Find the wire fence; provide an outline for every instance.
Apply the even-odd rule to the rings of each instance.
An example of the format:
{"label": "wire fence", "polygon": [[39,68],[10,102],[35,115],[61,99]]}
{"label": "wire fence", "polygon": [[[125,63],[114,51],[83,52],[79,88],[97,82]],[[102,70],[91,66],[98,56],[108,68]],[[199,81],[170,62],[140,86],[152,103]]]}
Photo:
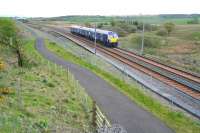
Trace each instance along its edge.
{"label": "wire fence", "polygon": [[[89,127],[86,125],[84,125],[84,132],[87,133],[95,133],[93,132],[100,133],[126,133],[125,129],[123,129],[123,127],[117,124],[112,125],[112,124],[106,116],[101,110],[96,103],[96,101],[89,96],[86,92],[85,88],[82,87],[79,83],[79,82],[69,70],[69,68],[65,68],[61,66],[54,64],[53,67],[54,71],[60,72],[60,74],[66,74],[62,76],[66,76],[69,83],[73,89],[74,93],[75,96],[78,101],[80,101],[85,111],[89,116],[90,120],[89,121],[90,124]],[[51,68],[53,63],[50,62],[42,59],[39,57],[37,58],[40,58],[43,63],[42,64],[47,64],[49,71]]]}
{"label": "wire fence", "polygon": [[[101,133],[112,133],[107,130],[112,128],[112,125],[106,116],[101,110],[96,103],[94,99],[93,99],[87,94],[85,89],[80,85],[78,80],[76,80],[74,76],[69,70],[69,68],[65,68],[61,66],[52,63],[52,62],[45,60],[39,56],[35,58],[37,58],[43,63],[41,64],[47,65],[49,71],[54,71],[61,74],[62,76],[66,76],[69,83],[73,89],[73,92],[77,100],[80,101],[81,104],[85,111],[88,115],[90,120],[89,121],[89,127],[88,125],[84,125],[84,132],[87,133],[92,133],[96,132]],[[121,133],[120,131],[119,133]]]}

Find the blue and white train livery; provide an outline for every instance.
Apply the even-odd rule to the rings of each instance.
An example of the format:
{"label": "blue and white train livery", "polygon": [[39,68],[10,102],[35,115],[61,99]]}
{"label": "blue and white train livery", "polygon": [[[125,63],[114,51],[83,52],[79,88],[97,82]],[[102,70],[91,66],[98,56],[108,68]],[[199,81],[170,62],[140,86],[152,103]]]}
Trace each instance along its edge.
{"label": "blue and white train livery", "polygon": [[[96,29],[96,41],[99,42],[108,47],[117,47],[118,45],[118,37],[117,33],[110,31],[98,29]],[[90,40],[95,40],[95,29],[93,28],[84,27],[80,26],[71,26],[70,29],[71,33],[84,37]]]}

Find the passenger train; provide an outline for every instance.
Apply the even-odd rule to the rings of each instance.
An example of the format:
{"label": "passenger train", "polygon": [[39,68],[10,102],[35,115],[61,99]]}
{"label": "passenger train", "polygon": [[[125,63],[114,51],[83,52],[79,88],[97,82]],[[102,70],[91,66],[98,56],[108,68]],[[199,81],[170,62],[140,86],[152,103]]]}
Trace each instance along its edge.
{"label": "passenger train", "polygon": [[[117,33],[110,31],[98,29],[96,29],[96,41],[99,42],[108,47],[117,47],[118,45],[118,37]],[[93,28],[84,27],[80,26],[71,26],[70,28],[70,32],[73,34],[75,34],[86,38],[90,40],[95,40],[95,29]]]}

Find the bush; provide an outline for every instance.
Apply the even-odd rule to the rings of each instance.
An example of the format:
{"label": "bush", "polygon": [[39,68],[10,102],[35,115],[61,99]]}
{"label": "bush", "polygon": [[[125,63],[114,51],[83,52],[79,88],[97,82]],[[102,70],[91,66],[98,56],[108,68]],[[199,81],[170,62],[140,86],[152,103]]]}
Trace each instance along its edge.
{"label": "bush", "polygon": [[127,28],[127,32],[131,33],[135,33],[137,29],[137,27],[133,25],[128,25]]}
{"label": "bush", "polygon": [[151,27],[151,31],[155,31],[159,29],[159,25],[152,24]]}
{"label": "bush", "polygon": [[87,22],[83,24],[87,27],[92,27],[91,23]]}
{"label": "bush", "polygon": [[110,22],[111,26],[115,26],[117,22],[113,20]]}
{"label": "bush", "polygon": [[46,84],[48,85],[46,86],[50,87],[54,87],[56,86],[52,83],[50,82]]}
{"label": "bush", "polygon": [[3,70],[5,67],[5,63],[4,65],[3,60],[2,62],[0,58],[0,70]]}
{"label": "bush", "polygon": [[117,33],[120,37],[122,37],[126,36],[127,32],[123,29],[119,27],[116,26],[115,28],[114,26],[112,30]]}
{"label": "bush", "polygon": [[6,95],[14,93],[14,90],[10,88],[7,88],[3,87],[5,88],[0,88],[0,94],[2,95]]}
{"label": "bush", "polygon": [[167,36],[167,34],[168,34],[166,30],[163,29],[159,30],[156,34],[156,35],[163,36]]}
{"label": "bush", "polygon": [[[151,48],[156,48],[160,47],[161,41],[158,37],[153,36],[149,35],[145,35],[144,42],[144,47]],[[141,36],[137,36],[136,38],[135,36],[135,41],[137,44],[141,44],[141,40],[142,40]],[[132,41],[134,41],[133,38]]]}
{"label": "bush", "polygon": [[166,30],[168,34],[169,35],[175,28],[175,24],[171,22],[165,22],[167,23],[163,23],[165,24],[163,25]]}
{"label": "bush", "polygon": [[99,23],[98,25],[97,23],[97,28],[102,28],[103,27],[103,23]]}

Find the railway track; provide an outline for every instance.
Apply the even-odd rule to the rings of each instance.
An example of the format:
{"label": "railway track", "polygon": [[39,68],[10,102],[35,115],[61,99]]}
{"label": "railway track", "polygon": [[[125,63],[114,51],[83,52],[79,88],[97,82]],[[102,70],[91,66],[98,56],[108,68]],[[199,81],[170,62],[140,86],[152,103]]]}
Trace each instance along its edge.
{"label": "railway track", "polygon": [[[160,69],[160,71],[164,71],[159,73],[161,73],[161,74],[166,76],[174,80],[176,80],[176,81],[186,85],[187,86],[193,89],[198,92],[200,92],[200,77],[196,75],[192,74],[191,73],[180,70],[177,69],[169,66],[167,66],[151,59],[144,58],[144,57],[129,51],[123,49],[117,48],[118,49],[114,49],[116,50],[123,53],[127,56],[131,56],[133,58],[138,60],[138,61],[140,60],[145,63],[152,66],[152,67],[156,67]],[[164,72],[166,73],[163,73]]]}
{"label": "railway track", "polygon": [[[187,72],[170,67],[155,61],[151,59],[149,59],[134,53],[123,49],[118,48],[114,48],[112,49],[104,47],[100,45],[97,45],[96,49],[101,52],[107,55],[126,64],[131,67],[136,69],[152,77],[161,81],[162,82],[175,88],[179,91],[198,100],[200,100],[200,77],[197,76]],[[59,29],[47,26],[49,28],[54,30],[50,30],[53,34],[57,34],[58,36],[62,36],[71,40],[75,42],[80,45],[80,43],[83,43],[88,45],[89,47],[94,48],[94,43],[91,41],[84,38]]]}
{"label": "railway track", "polygon": [[[195,76],[192,75],[186,72],[182,73],[176,69],[171,68],[158,63],[151,60],[149,60],[143,57],[127,51],[117,48],[112,49],[103,47],[104,46],[98,45],[97,45],[96,49],[111,57],[124,63],[131,67],[136,69],[148,75],[161,81],[166,84],[171,86],[184,93],[198,100],[200,100],[200,92],[198,87],[200,86],[199,77]],[[64,34],[60,32],[56,31],[53,31],[53,32],[69,39],[73,41],[77,40],[86,44],[93,48],[94,48],[94,43],[82,37],[77,36],[70,33],[65,32]],[[78,43],[80,42],[75,42]]]}

